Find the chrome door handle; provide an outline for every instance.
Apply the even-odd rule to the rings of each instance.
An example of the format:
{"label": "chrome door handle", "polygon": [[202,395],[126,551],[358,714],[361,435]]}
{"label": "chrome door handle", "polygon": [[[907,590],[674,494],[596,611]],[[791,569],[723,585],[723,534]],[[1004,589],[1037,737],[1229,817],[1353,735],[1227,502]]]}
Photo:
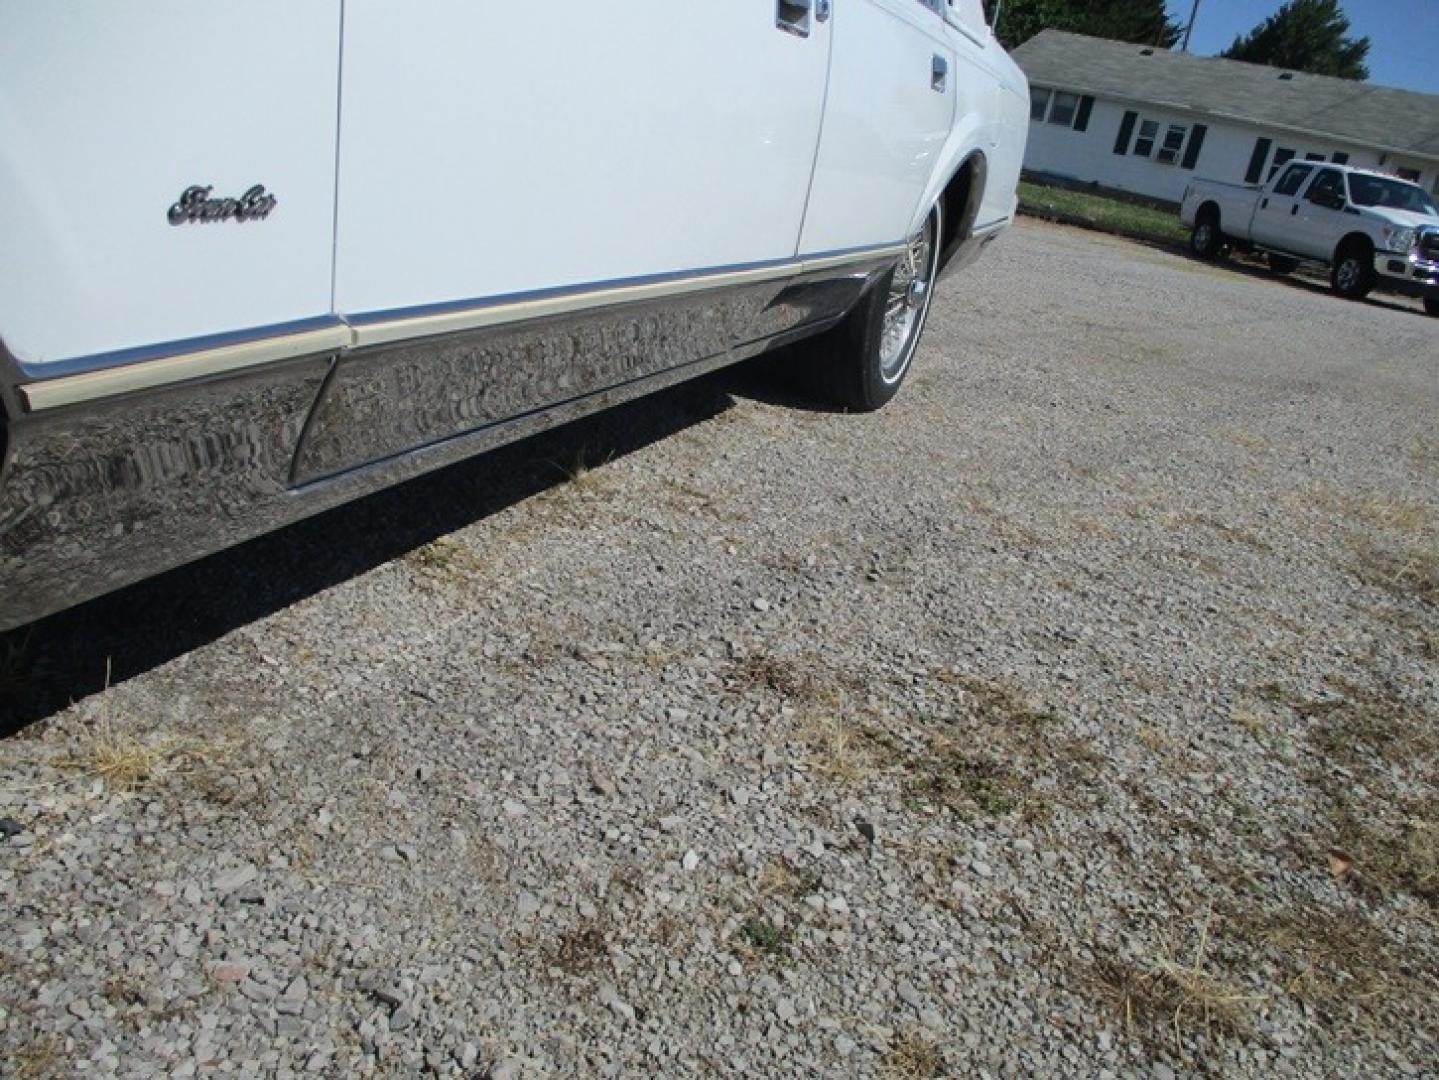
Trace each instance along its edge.
{"label": "chrome door handle", "polygon": [[806,39],[811,32],[811,16],[814,0],[777,0],[776,27],[782,31]]}
{"label": "chrome door handle", "polygon": [[931,87],[935,92],[944,93],[947,85],[948,63],[946,59],[936,54],[932,61]]}

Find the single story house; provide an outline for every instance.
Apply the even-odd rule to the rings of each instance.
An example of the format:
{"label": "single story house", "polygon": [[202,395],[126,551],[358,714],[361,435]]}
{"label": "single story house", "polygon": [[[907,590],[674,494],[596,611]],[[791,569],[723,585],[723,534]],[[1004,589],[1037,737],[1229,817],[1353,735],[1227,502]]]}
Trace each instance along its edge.
{"label": "single story house", "polygon": [[1046,29],[1012,53],[1031,83],[1031,119],[1024,168],[1032,172],[1178,203],[1192,176],[1251,184],[1264,181],[1290,158],[1331,161],[1378,168],[1414,181],[1439,195],[1439,96]]}

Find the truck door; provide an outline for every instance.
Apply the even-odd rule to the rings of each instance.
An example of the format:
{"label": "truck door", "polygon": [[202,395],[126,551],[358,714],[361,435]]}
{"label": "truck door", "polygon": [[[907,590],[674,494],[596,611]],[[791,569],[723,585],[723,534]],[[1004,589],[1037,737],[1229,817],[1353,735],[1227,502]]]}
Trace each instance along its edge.
{"label": "truck door", "polygon": [[1299,200],[1298,191],[1313,171],[1312,164],[1290,164],[1267,193],[1261,193],[1251,226],[1251,238],[1257,243],[1284,251],[1294,251]]}
{"label": "truck door", "polygon": [[11,352],[36,375],[89,366],[134,348],[274,329],[330,313],[340,18],[340,0],[250,0],[242,10],[175,0],[122,3],[105,0],[8,0],[0,6],[0,238],[0,335]]}
{"label": "truck door", "polygon": [[1347,204],[1347,193],[1343,174],[1337,169],[1322,169],[1315,176],[1300,199],[1296,216],[1296,253],[1323,259],[1332,258],[1339,242],[1346,231],[1344,208]]}
{"label": "truck door", "polygon": [[[903,241],[951,127],[960,94],[993,93],[991,80],[963,78],[943,28],[942,5],[925,0],[834,0],[833,55],[824,127],[801,244],[803,253],[826,252]],[[958,107],[972,109],[978,102],[961,101]]]}
{"label": "truck door", "polygon": [[477,3],[472,0],[347,0],[344,23],[336,288],[337,310],[355,315],[794,258],[821,122],[830,34],[818,0],[726,0],[667,9],[628,3]]}

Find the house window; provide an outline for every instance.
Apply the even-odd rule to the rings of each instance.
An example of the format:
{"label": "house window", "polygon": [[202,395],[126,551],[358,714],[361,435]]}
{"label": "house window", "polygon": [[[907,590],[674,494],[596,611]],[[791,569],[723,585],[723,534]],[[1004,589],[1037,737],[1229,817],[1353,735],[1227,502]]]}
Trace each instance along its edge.
{"label": "house window", "polygon": [[1170,164],[1176,163],[1183,146],[1188,129],[1184,126],[1178,125],[1169,125],[1165,134],[1163,142],[1155,159],[1161,163]]}
{"label": "house window", "polygon": [[1304,160],[1320,162],[1325,161],[1325,156],[1320,153],[1306,153]]}
{"label": "house window", "polygon": [[1396,168],[1396,173],[1399,178],[1413,183],[1417,183],[1421,174],[1420,170],[1403,167]]}
{"label": "house window", "polygon": [[1049,123],[1068,127],[1072,127],[1079,103],[1079,98],[1076,94],[1060,91],[1055,91],[1049,117]]}
{"label": "house window", "polygon": [[1141,122],[1139,134],[1134,145],[1133,154],[1140,156],[1149,157],[1153,150],[1158,131],[1158,125],[1156,121],[1145,120]]}
{"label": "house window", "polygon": [[1268,174],[1267,179],[1272,179],[1281,167],[1295,156],[1296,150],[1285,148],[1280,148],[1275,151],[1274,159]]}
{"label": "house window", "polygon": [[1332,156],[1332,162],[1336,164],[1346,164],[1349,160],[1349,155],[1345,152],[1335,152]]}
{"label": "house window", "polygon": [[1042,121],[1045,117],[1050,103],[1051,91],[1046,88],[1032,88],[1031,95],[1030,120],[1035,121]]}

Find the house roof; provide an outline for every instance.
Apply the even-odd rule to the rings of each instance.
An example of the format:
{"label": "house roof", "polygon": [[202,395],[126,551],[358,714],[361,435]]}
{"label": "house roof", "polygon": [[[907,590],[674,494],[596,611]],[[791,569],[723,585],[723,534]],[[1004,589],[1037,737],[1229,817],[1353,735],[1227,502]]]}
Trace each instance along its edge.
{"label": "house roof", "polygon": [[1408,155],[1439,159],[1439,96],[1236,61],[1114,41],[1048,29],[1014,49],[1013,56],[1032,83],[1137,103],[1171,107],[1250,124],[1283,129]]}

